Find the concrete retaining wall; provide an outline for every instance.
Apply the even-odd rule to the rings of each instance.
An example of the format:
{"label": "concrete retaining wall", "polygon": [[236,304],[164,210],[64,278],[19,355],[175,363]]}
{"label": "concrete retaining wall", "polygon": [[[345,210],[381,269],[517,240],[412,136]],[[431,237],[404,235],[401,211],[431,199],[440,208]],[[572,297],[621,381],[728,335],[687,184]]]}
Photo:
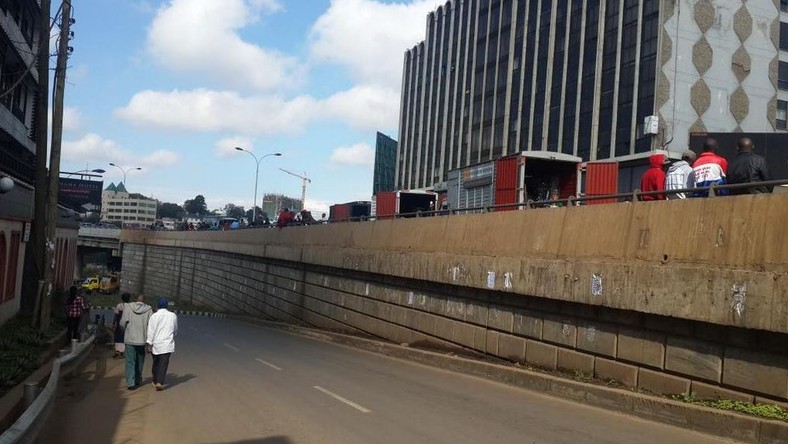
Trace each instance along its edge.
{"label": "concrete retaining wall", "polygon": [[482,290],[374,274],[202,250],[128,244],[124,253],[124,276],[133,291],[142,292],[153,298],[161,296],[175,297],[221,310],[375,336],[396,342],[448,349],[465,349],[546,368],[593,375],[657,393],[694,393],[703,398],[785,401],[788,397],[788,359],[785,334],[737,328],[635,312],[486,290]]}

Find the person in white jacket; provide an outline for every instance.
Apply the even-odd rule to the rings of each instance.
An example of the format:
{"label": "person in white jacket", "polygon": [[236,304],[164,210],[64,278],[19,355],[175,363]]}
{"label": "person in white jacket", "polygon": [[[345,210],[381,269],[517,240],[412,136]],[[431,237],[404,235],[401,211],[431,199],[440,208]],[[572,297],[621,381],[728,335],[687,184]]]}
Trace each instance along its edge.
{"label": "person in white jacket", "polygon": [[157,391],[163,390],[170,356],[175,350],[175,338],[178,329],[177,324],[177,316],[167,309],[169,303],[167,299],[161,298],[158,302],[159,309],[151,316],[148,323],[147,342],[153,356],[152,374],[153,378],[153,385]]}

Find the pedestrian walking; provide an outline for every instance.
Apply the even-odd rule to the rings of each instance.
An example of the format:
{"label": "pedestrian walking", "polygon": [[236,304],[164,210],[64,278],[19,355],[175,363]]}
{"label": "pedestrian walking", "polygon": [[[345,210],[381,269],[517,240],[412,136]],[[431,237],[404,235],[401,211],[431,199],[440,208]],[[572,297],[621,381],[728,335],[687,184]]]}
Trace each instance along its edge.
{"label": "pedestrian walking", "polygon": [[69,295],[66,301],[67,333],[69,340],[75,339],[79,340],[79,328],[81,320],[83,316],[89,308],[83,297],[79,293],[77,286],[72,286],[69,290]]}
{"label": "pedestrian walking", "polygon": [[153,366],[152,370],[153,380],[153,385],[157,391],[163,390],[170,357],[175,350],[175,338],[178,328],[176,314],[169,311],[168,308],[169,302],[165,297],[158,300],[158,310],[152,315],[148,324],[147,343],[152,354],[153,358]]}
{"label": "pedestrian walking", "polygon": [[[665,189],[670,190],[689,189],[694,187],[694,180],[693,169],[690,165],[696,160],[696,154],[691,150],[687,150],[682,155],[682,159],[674,163],[669,168],[666,177]],[[675,193],[666,195],[668,199],[686,199],[687,193]]]}
{"label": "pedestrian walking", "polygon": [[146,340],[148,325],[152,312],[152,308],[148,305],[144,303],[144,295],[138,295],[136,302],[126,304],[123,311],[120,323],[124,331],[125,353],[125,373],[127,386],[128,390],[134,390],[142,384],[142,372],[146,350]]}
{"label": "pedestrian walking", "polygon": [[121,295],[121,302],[117,304],[114,310],[113,329],[114,337],[115,359],[123,356],[125,351],[124,330],[120,323],[125,306],[130,302],[131,296],[128,292]]}
{"label": "pedestrian walking", "polygon": [[[764,157],[753,152],[755,147],[751,139],[747,138],[740,138],[737,144],[738,155],[731,163],[728,173],[728,184],[737,184],[770,181],[771,177],[768,168],[767,163]],[[746,188],[731,189],[731,194],[756,194],[771,193],[773,190],[773,186],[753,186]]]}

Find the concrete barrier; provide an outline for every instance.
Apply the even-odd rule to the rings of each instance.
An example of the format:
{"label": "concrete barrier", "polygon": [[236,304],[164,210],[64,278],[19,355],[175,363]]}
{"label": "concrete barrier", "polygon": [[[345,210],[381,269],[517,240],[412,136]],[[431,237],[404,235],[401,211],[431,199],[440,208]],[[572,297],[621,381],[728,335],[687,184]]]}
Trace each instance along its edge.
{"label": "concrete barrier", "polygon": [[22,415],[0,437],[0,444],[10,444],[33,443],[37,435],[46,421],[56,399],[58,385],[60,378],[73,372],[82,362],[92,348],[96,337],[95,333],[69,353],[53,360],[52,367],[46,384]]}

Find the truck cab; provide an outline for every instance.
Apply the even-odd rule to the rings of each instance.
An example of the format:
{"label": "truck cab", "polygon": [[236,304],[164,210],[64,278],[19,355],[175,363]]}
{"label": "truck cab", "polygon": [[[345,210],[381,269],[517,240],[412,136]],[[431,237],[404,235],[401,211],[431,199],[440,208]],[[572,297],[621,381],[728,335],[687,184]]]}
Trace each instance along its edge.
{"label": "truck cab", "polygon": [[120,285],[120,280],[118,276],[106,276],[101,279],[99,285],[99,292],[106,294],[111,294],[119,291]]}

